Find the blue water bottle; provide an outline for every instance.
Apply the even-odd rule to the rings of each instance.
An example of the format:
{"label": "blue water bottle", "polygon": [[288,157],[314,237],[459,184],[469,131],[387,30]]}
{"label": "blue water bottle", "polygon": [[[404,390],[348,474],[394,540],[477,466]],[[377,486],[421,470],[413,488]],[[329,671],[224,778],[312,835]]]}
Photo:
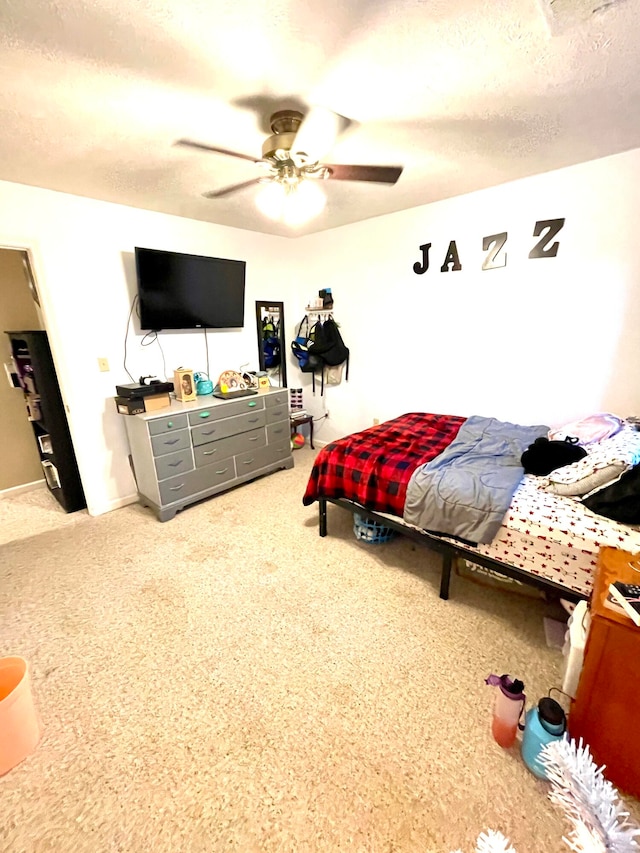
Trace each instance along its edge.
{"label": "blue water bottle", "polygon": [[539,778],[548,779],[545,767],[539,760],[540,753],[547,744],[553,741],[562,739],[566,731],[566,716],[562,707],[553,699],[549,697],[544,697],[539,700],[537,707],[531,709],[526,713],[521,749],[523,759],[528,768]]}

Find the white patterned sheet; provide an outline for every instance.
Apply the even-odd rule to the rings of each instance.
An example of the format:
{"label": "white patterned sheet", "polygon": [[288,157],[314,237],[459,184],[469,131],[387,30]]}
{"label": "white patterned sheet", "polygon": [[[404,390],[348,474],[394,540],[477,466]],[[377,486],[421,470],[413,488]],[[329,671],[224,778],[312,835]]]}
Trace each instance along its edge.
{"label": "white patterned sheet", "polygon": [[502,525],[492,543],[475,547],[469,546],[469,550],[518,568],[561,585],[586,596],[590,595],[599,549],[604,545],[634,552],[640,551],[640,529],[609,520],[592,512],[574,498],[555,495],[541,490],[535,477],[525,476],[515,493]]}

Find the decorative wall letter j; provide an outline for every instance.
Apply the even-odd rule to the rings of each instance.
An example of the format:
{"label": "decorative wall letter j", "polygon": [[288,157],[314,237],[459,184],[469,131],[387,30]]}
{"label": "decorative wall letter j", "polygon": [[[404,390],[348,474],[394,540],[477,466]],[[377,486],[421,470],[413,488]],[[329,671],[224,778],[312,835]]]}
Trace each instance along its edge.
{"label": "decorative wall letter j", "polygon": [[427,243],[422,245],[419,247],[422,252],[422,261],[418,261],[414,263],[413,268],[414,272],[419,275],[424,274],[428,270],[429,266],[429,250],[431,246],[431,243]]}

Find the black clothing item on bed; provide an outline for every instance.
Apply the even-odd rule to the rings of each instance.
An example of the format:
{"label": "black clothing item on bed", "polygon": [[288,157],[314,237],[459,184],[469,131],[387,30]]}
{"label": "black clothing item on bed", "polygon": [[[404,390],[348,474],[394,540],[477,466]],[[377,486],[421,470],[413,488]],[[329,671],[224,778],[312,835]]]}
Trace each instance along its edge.
{"label": "black clothing item on bed", "polygon": [[621,476],[619,480],[599,490],[584,498],[582,502],[588,509],[605,517],[626,524],[640,524],[640,465],[636,465]]}
{"label": "black clothing item on bed", "polygon": [[578,439],[567,437],[564,441],[554,440],[550,441],[545,437],[540,437],[522,454],[521,463],[526,473],[540,476],[544,476],[556,469],[580,460],[587,455],[587,451],[576,443]]}

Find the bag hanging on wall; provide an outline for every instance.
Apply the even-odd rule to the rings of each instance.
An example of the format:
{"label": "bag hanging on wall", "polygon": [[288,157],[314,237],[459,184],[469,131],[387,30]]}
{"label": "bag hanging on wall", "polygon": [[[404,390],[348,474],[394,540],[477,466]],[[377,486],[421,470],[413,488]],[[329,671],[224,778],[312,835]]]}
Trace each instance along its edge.
{"label": "bag hanging on wall", "polygon": [[340,333],[338,325],[332,317],[328,317],[321,326],[321,331],[314,337],[314,342],[309,348],[309,352],[319,356],[326,365],[335,366],[346,363],[346,377],[348,380],[349,353],[349,349],[345,344]]}
{"label": "bag hanging on wall", "polygon": [[324,391],[325,380],[328,384],[340,384],[342,371],[337,370],[339,366],[344,364],[346,368],[344,379],[348,380],[349,364],[349,350],[344,343],[337,324],[331,316],[322,323],[314,325],[313,343],[308,348],[310,357],[315,356],[320,359],[322,365],[321,380],[321,396]]}
{"label": "bag hanging on wall", "polygon": [[321,366],[321,361],[315,356],[312,357],[309,351],[309,347],[313,340],[311,336],[315,326],[310,331],[308,317],[306,314],[301,321],[298,327],[295,339],[291,344],[291,349],[297,360],[299,368],[303,372],[313,372]]}

